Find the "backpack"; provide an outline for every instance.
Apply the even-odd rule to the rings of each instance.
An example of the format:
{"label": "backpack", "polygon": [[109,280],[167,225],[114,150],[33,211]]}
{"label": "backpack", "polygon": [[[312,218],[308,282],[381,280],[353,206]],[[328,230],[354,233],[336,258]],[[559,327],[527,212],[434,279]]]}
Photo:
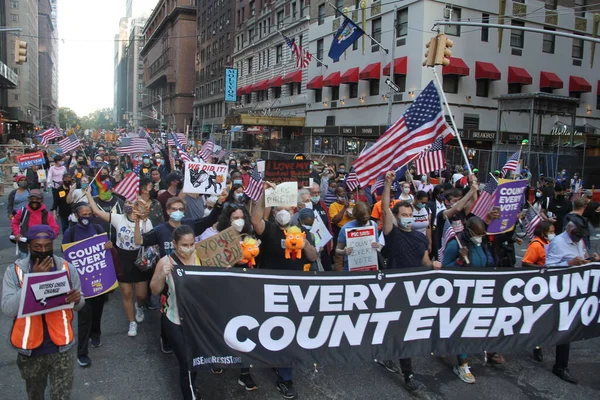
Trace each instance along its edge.
{"label": "backpack", "polygon": [[[103,234],[104,233],[99,225],[95,224],[92,224],[97,235]],[[69,243],[73,243],[75,241],[74,236],[74,229],[69,229],[69,234],[70,232],[69,239]]]}

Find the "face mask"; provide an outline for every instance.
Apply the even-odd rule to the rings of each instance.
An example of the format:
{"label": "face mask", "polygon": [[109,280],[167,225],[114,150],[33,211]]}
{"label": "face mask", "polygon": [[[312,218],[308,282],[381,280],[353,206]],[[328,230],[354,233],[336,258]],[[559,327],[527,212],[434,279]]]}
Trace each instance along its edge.
{"label": "face mask", "polygon": [[347,199],[344,197],[338,196],[337,200],[340,202],[343,202]]}
{"label": "face mask", "polygon": [[63,181],[63,185],[69,187],[72,183],[72,181]]}
{"label": "face mask", "polygon": [[24,180],[17,182],[18,187],[22,188],[26,188],[28,183],[26,183],[28,182]]}
{"label": "face mask", "polygon": [[148,158],[144,158],[143,161],[143,163],[147,165],[150,164],[150,159]]}
{"label": "face mask", "polygon": [[312,229],[312,225],[303,225],[305,224],[301,225],[307,230],[310,231]]}
{"label": "face mask", "polygon": [[571,234],[569,234],[569,236],[573,243],[578,243],[580,240],[581,242],[582,236],[578,236]]}
{"label": "face mask", "polygon": [[53,255],[53,251],[51,248],[51,250],[44,252],[39,252],[31,250],[30,251],[30,258],[32,265],[33,263],[34,265],[37,260],[42,261],[48,257],[52,257]]}
{"label": "face mask", "polygon": [[133,206],[129,205],[127,205],[123,207],[123,210],[125,214],[131,214],[133,211]]}
{"label": "face mask", "polygon": [[165,163],[164,159],[160,159],[159,161],[158,159],[158,162],[160,165],[164,165],[164,161]]}
{"label": "face mask", "polygon": [[242,193],[237,193],[239,194],[235,194],[235,200],[239,202],[243,202],[244,198],[244,194]]}
{"label": "face mask", "polygon": [[40,208],[41,206],[41,202],[30,202],[28,203],[31,209],[36,210]]}
{"label": "face mask", "polygon": [[63,164],[63,162],[61,161],[57,161],[56,164],[58,167],[62,166]]}
{"label": "face mask", "polygon": [[470,238],[471,242],[477,246],[481,246],[483,239],[483,237],[479,236],[474,236]]}
{"label": "face mask", "polygon": [[89,183],[81,183],[81,189],[86,189],[89,185]]}
{"label": "face mask", "polygon": [[251,168],[252,166],[254,168],[256,165],[253,161],[251,164]]}
{"label": "face mask", "polygon": [[243,181],[240,179],[235,179],[237,180],[233,180],[233,184],[242,185]]}
{"label": "face mask", "polygon": [[426,184],[427,181],[426,178],[422,178],[421,181],[423,184]]}
{"label": "face mask", "polygon": [[339,167],[338,172],[343,173],[345,172],[345,168],[340,168]]}
{"label": "face mask", "polygon": [[232,222],[231,225],[234,229],[236,231],[239,233],[241,233],[245,225],[245,223],[244,219],[237,219]]}
{"label": "face mask", "polygon": [[101,174],[100,176],[99,174],[99,179],[102,180],[106,180],[108,177],[109,176],[105,174]]}
{"label": "face mask", "polygon": [[409,194],[410,192],[410,188],[403,188],[403,193],[405,194]]}
{"label": "face mask", "polygon": [[418,209],[422,209],[426,207],[426,204],[420,203],[418,203],[417,206]]}
{"label": "face mask", "polygon": [[286,226],[289,224],[291,219],[291,215],[289,211],[285,210],[281,210],[275,215],[275,219],[277,223],[281,226]]}
{"label": "face mask", "polygon": [[185,215],[184,212],[178,210],[173,212],[170,215],[170,219],[174,221],[175,222],[179,222],[183,219]]}
{"label": "face mask", "polygon": [[318,196],[313,196],[315,197],[311,197],[311,201],[314,203],[318,203],[320,201],[320,197]]}
{"label": "face mask", "polygon": [[547,237],[549,241],[551,241],[557,236],[554,234],[548,234]]}
{"label": "face mask", "polygon": [[541,198],[542,197],[542,193],[537,192],[536,194],[536,198]]}
{"label": "face mask", "polygon": [[185,255],[188,256],[189,256],[194,253],[195,249],[195,246],[189,247],[178,246],[177,248],[180,253]]}
{"label": "face mask", "polygon": [[80,160],[78,161],[77,162],[78,165],[83,165],[84,163],[84,161],[82,160]]}
{"label": "face mask", "polygon": [[91,222],[92,218],[90,217],[79,217],[78,220],[79,223],[84,226],[88,226]]}
{"label": "face mask", "polygon": [[401,217],[399,222],[400,226],[404,228],[408,228],[414,223],[415,219],[414,217]]}

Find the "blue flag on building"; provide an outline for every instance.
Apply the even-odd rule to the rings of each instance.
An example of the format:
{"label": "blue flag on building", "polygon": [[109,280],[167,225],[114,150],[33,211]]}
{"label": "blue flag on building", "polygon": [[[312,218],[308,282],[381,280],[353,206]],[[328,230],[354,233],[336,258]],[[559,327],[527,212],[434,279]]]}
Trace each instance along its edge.
{"label": "blue flag on building", "polygon": [[345,20],[335,33],[333,39],[328,55],[332,59],[337,62],[346,49],[349,47],[362,36],[365,32],[350,19],[345,17]]}

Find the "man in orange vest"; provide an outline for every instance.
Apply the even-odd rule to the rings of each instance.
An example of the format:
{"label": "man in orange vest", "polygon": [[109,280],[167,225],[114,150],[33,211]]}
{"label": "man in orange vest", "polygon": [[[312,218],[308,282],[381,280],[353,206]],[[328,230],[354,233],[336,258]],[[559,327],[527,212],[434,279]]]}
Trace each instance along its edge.
{"label": "man in orange vest", "polygon": [[[17,365],[26,385],[29,400],[43,399],[49,376],[52,399],[68,399],[72,388],[73,378],[74,354],[70,349],[74,343],[74,334],[72,325],[73,311],[79,311],[83,306],[85,301],[80,291],[81,287],[78,272],[61,257],[53,255],[53,241],[56,237],[55,231],[49,226],[40,224],[30,227],[26,235],[29,250],[29,254],[26,258],[18,260],[14,265],[7,268],[4,276],[1,305],[3,312],[14,319],[10,337],[11,344],[18,350]],[[74,308],[54,311],[39,315],[17,318],[24,275],[66,270],[72,287],[66,298],[66,303],[74,303]]]}

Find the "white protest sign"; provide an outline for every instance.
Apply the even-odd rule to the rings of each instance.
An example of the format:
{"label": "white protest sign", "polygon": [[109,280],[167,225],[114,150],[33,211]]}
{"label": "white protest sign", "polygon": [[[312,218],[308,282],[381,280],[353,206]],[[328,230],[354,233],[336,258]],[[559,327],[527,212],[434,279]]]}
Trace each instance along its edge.
{"label": "white protest sign", "polygon": [[50,280],[44,282],[33,284],[30,287],[34,294],[35,299],[44,305],[46,304],[46,298],[68,293],[70,289],[70,285],[69,283],[68,276],[64,275],[56,279]]}
{"label": "white protest sign", "polygon": [[321,248],[325,247],[328,243],[333,237],[327,228],[322,219],[319,215],[318,212],[314,212],[315,218],[312,227],[310,231],[314,235],[315,239],[315,246]]}
{"label": "white protest sign", "polygon": [[228,172],[228,166],[219,164],[209,164],[201,162],[185,162],[185,169],[184,185],[183,189],[184,193],[192,193],[216,195],[220,195],[225,186]]}
{"label": "white protest sign", "polygon": [[274,189],[269,189],[265,191],[265,207],[293,207],[297,206],[298,188],[297,182],[286,182],[280,184]]}
{"label": "white protest sign", "polygon": [[263,160],[261,161],[257,161],[256,166],[258,172],[260,173],[264,173],[265,171],[266,162]]}
{"label": "white protest sign", "polygon": [[351,254],[347,256],[348,260],[348,267],[349,271],[356,271],[377,270],[378,268],[377,251],[372,247],[372,243],[376,242],[375,233],[375,228],[372,226],[366,226],[368,227],[352,228],[346,230],[346,247],[353,249]]}

